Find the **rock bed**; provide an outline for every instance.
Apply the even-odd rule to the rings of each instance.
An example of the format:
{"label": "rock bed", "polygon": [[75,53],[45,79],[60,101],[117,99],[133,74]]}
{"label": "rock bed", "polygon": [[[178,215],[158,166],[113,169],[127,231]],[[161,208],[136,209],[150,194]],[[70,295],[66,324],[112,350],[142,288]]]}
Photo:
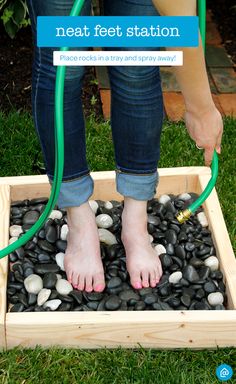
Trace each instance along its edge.
{"label": "rock bed", "polygon": [[[144,288],[138,291],[132,288],[126,268],[126,262],[125,251],[120,238],[121,230],[121,217],[123,206],[123,202],[111,201],[90,200],[90,204],[96,215],[101,247],[101,252],[105,271],[106,287],[103,293],[93,292],[89,293],[75,290],[67,280],[63,261],[67,243],[66,239],[68,230],[66,212],[58,209],[53,210],[49,218],[42,229],[24,246],[9,255],[10,264],[7,292],[9,308],[10,312],[65,311],[142,310],[222,310],[226,309],[227,301],[222,273],[219,269],[219,264],[205,214],[200,208],[196,213],[187,223],[179,224],[175,217],[178,210],[183,209],[196,199],[197,195],[193,193],[186,193],[178,196],[170,195],[163,195],[158,199],[153,199],[148,202],[148,230],[152,244],[160,258],[163,270],[163,276],[155,288]],[[10,243],[15,241],[36,222],[43,210],[48,200],[44,197],[31,200],[18,201],[11,204],[10,229]]]}

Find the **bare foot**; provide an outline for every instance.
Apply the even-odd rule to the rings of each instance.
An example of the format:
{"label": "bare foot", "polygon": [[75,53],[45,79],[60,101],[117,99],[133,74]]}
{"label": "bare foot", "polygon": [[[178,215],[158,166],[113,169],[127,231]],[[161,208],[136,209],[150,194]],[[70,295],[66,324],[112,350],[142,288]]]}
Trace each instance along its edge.
{"label": "bare foot", "polygon": [[97,227],[94,214],[90,207],[88,202],[78,207],[67,208],[67,214],[69,231],[67,239],[68,244],[66,250],[64,264],[68,280],[74,287],[75,289],[84,290],[88,292],[95,291],[100,292],[104,290],[105,286],[103,265],[102,264],[100,252],[100,245]]}
{"label": "bare foot", "polygon": [[156,252],[151,245],[147,228],[147,214],[146,212],[147,202],[143,201],[139,201],[126,197],[124,198],[124,209],[122,215],[122,231],[121,238],[126,251],[127,269],[129,273],[132,286],[136,289],[151,287],[155,287],[159,281],[162,275],[162,268],[160,260]]}

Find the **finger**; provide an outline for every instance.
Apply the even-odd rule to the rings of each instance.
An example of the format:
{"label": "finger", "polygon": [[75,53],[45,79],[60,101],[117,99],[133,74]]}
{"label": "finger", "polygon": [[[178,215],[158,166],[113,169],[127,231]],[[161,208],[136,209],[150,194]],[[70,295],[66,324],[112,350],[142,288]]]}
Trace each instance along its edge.
{"label": "finger", "polygon": [[214,149],[210,148],[206,148],[204,154],[205,164],[206,166],[210,166],[211,164],[212,159],[213,155]]}
{"label": "finger", "polygon": [[218,136],[216,144],[216,150],[218,154],[221,154],[221,146],[222,136],[223,132],[221,132]]}

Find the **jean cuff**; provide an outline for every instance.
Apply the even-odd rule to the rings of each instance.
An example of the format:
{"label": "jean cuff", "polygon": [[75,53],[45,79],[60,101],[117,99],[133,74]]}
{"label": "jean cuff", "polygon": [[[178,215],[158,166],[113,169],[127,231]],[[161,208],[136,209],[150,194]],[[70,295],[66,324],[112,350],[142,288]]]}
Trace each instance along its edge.
{"label": "jean cuff", "polygon": [[142,200],[146,201],[151,199],[155,196],[158,183],[159,179],[158,170],[154,173],[150,174],[144,174],[140,175],[134,174],[130,174],[120,171],[116,171],[116,186],[117,190],[121,195],[132,198],[136,200]]}
{"label": "jean cuff", "polygon": [[75,180],[64,182],[62,182],[58,199],[57,203],[58,207],[62,209],[70,207],[79,206],[88,201],[93,193],[94,187],[94,182],[91,175],[86,175]]}

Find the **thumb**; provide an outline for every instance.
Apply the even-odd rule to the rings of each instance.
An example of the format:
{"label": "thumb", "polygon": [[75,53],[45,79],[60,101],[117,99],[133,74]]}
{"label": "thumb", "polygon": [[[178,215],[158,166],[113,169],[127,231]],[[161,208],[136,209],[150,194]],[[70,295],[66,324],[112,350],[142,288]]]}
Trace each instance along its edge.
{"label": "thumb", "polygon": [[211,164],[213,155],[214,149],[210,148],[206,148],[204,154],[205,165],[208,166],[212,165]]}

